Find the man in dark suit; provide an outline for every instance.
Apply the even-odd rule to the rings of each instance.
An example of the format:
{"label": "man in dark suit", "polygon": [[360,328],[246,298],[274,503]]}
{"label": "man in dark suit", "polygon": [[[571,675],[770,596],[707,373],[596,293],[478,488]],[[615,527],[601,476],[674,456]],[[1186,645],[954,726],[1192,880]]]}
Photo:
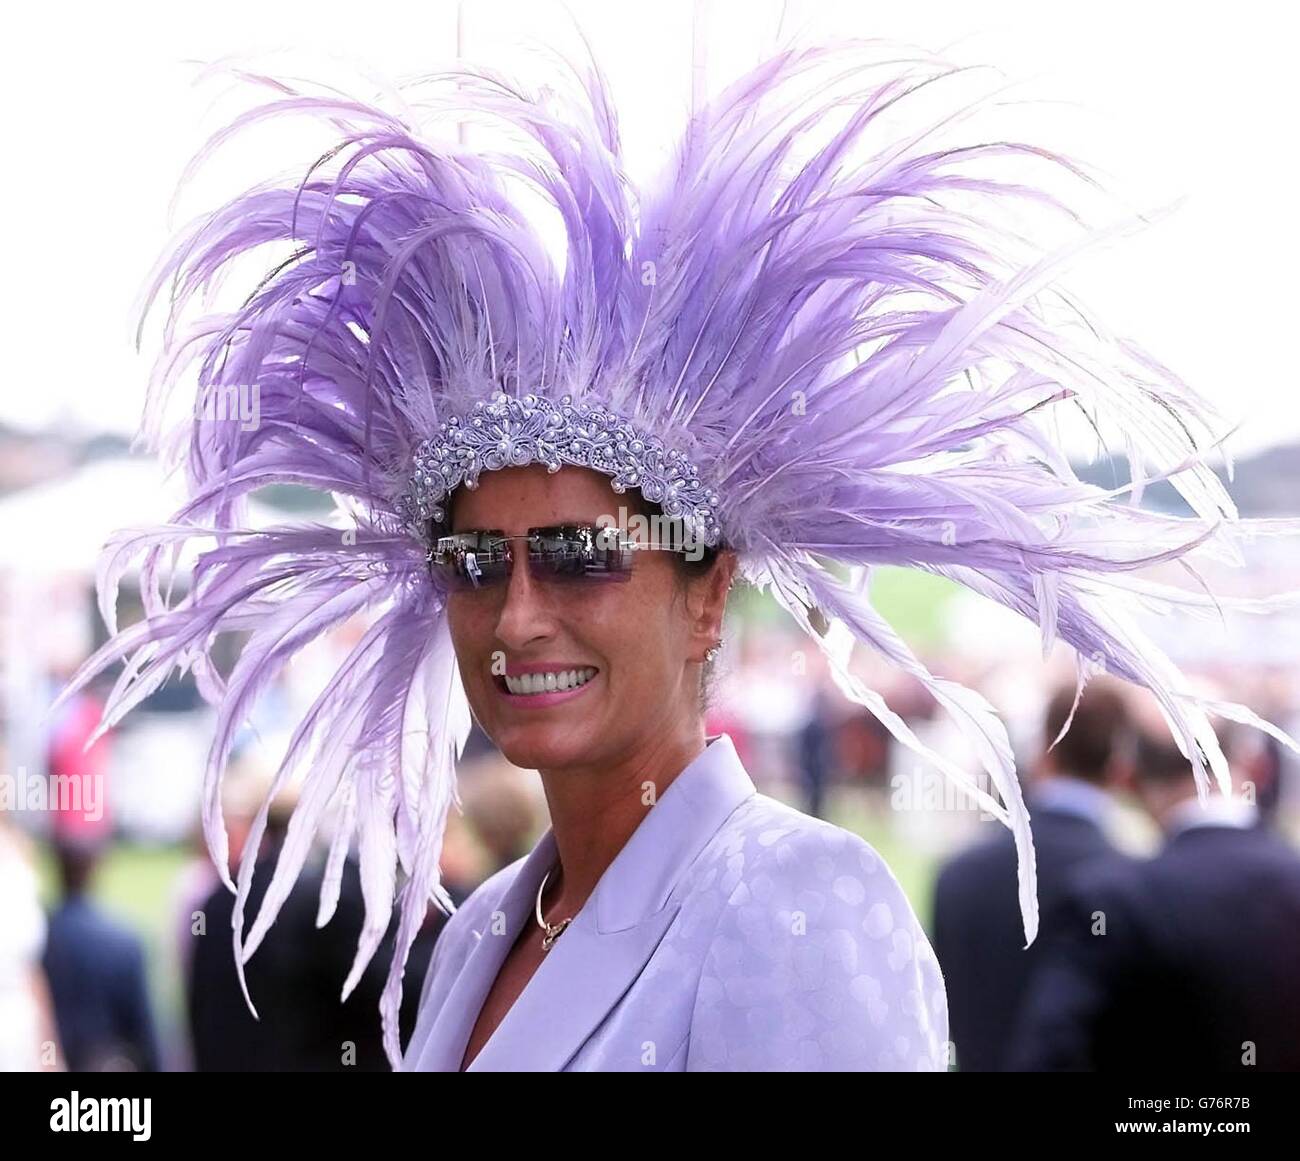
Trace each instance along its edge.
{"label": "man in dark suit", "polygon": [[[395,947],[398,919],[395,913],[376,953],[347,1001],[339,1000],[366,917],[358,859],[351,853],[343,864],[338,905],[329,923],[318,929],[316,919],[325,868],[323,857],[313,857],[291,889],[279,919],[245,967],[246,980],[260,1020],[248,1012],[238,981],[230,938],[234,896],[221,884],[203,905],[207,932],[197,940],[185,986],[195,1071],[386,1071],[390,1068],[382,1046],[379,1002]],[[399,1023],[403,1043],[414,1030],[420,987],[445,916],[432,906],[409,954]],[[284,837],[288,812],[274,807],[264,847],[258,859],[245,917],[248,931],[266,893]]]}
{"label": "man in dark suit", "polygon": [[[1013,1066],[1027,1070],[1143,1071],[1150,1072],[1300,1071],[1300,989],[1295,984],[1300,958],[1300,854],[1261,825],[1248,795],[1225,800],[1216,789],[1204,808],[1198,801],[1192,771],[1163,724],[1152,721],[1139,729],[1132,770],[1133,791],[1165,833],[1167,843],[1154,859],[1083,868],[1066,895],[1026,1003],[1013,1052]],[[1239,785],[1244,782],[1235,728],[1219,730]]]}
{"label": "man in dark suit", "polygon": [[59,1035],[70,1072],[156,1071],[161,1065],[148,993],[143,943],[131,930],[98,907],[90,897],[90,883],[102,848],[97,840],[64,839],[56,849],[64,893],[62,903],[51,913],[43,962],[51,993]]}
{"label": "man in dark suit", "polygon": [[1010,1034],[1055,907],[1069,872],[1085,862],[1115,856],[1102,825],[1109,802],[1108,786],[1113,777],[1116,740],[1125,723],[1125,700],[1113,683],[1097,679],[1086,687],[1071,720],[1075,689],[1062,689],[1050,700],[1045,719],[1043,751],[1026,794],[1036,855],[1040,920],[1040,937],[1026,950],[1018,898],[1016,853],[1011,833],[1000,826],[996,835],[950,860],[940,871],[935,894],[933,946],[944,976],[948,995],[950,1031],[961,1071],[1003,1071],[1006,1067]]}

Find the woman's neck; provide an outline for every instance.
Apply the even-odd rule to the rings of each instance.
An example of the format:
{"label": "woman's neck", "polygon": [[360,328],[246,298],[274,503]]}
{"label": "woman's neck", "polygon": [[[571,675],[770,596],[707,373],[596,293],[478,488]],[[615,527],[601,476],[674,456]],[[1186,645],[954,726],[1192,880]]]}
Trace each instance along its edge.
{"label": "woman's neck", "polygon": [[548,881],[546,908],[556,905],[565,914],[576,914],[647,813],[681,772],[702,753],[706,745],[703,721],[696,718],[685,730],[671,735],[661,731],[627,758],[592,766],[541,771],[541,775],[548,804],[560,865]]}

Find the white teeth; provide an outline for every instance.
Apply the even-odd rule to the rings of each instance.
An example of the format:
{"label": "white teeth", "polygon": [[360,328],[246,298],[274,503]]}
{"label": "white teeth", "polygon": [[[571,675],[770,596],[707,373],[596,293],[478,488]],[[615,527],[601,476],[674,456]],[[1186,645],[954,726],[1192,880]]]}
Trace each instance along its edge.
{"label": "white teeth", "polygon": [[595,676],[597,670],[591,666],[578,669],[521,675],[516,677],[508,676],[504,678],[509,693],[519,695],[532,695],[542,693],[568,690],[582,685]]}

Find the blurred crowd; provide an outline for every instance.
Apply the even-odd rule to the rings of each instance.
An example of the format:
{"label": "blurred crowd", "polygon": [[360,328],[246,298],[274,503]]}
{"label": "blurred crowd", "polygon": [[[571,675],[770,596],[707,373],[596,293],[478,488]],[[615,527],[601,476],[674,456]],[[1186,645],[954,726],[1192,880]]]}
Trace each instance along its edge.
{"label": "blurred crowd", "polygon": [[[1300,957],[1300,854],[1278,827],[1282,762],[1274,739],[1222,718],[1215,729],[1228,762],[1233,798],[1213,793],[1201,802],[1192,765],[1179,749],[1152,697],[1102,680],[1090,684],[1078,699],[1072,689],[1060,690],[1047,706],[1039,755],[1027,788],[1036,861],[1040,923],[1037,939],[1026,949],[1016,887],[1014,842],[1007,831],[976,844],[946,861],[938,877],[933,909],[934,947],[945,976],[956,1063],[967,1071],[1141,1071],[1154,1076],[1244,1070],[1300,1070],[1300,991],[1294,984]],[[1159,831],[1158,848],[1147,857],[1135,858],[1115,846],[1113,815],[1120,795],[1137,804]]]}
{"label": "blurred crowd", "polygon": [[[1026,951],[1013,835],[843,696],[817,651],[754,618],[731,633],[709,720],[710,733],[728,732],[760,789],[862,833],[882,851],[926,923],[947,982],[954,1066],[964,1071],[1300,1067],[1300,993],[1289,979],[1300,959],[1300,856],[1297,852],[1295,772],[1282,745],[1267,733],[1226,720],[1216,721],[1237,799],[1199,801],[1197,782],[1156,707],[1125,685],[1097,676],[1079,693],[1069,668],[1004,657],[993,665],[954,654],[930,662],[985,692],[1008,722],[1031,815],[1038,881],[1040,931]],[[236,898],[219,879],[197,826],[180,844],[135,831],[112,782],[127,776],[118,746],[129,724],[88,746],[107,692],[98,684],[67,703],[47,725],[45,771],[80,793],[39,810],[0,810],[0,1068],[99,1070],[385,1070],[378,1007],[397,926],[392,922],[364,971],[353,971],[366,908],[354,852],[336,866],[322,847],[299,851],[287,826],[296,802],[292,788],[279,793],[259,821],[275,767],[272,755],[314,688],[310,679],[300,688],[275,688],[238,748],[221,798],[233,875],[252,859],[252,886],[242,911],[250,932],[282,854],[303,868],[239,979],[231,937]],[[527,852],[548,823],[536,774],[515,769],[475,729],[460,766],[461,809],[452,811],[443,854],[443,883],[458,906],[484,878]],[[860,674],[926,744],[975,770],[974,756],[922,687],[863,659]],[[170,850],[162,914],[151,927],[121,908],[130,886],[105,889],[105,876],[125,849]],[[1292,707],[1278,676],[1221,672],[1220,689],[1286,726]],[[445,916],[432,906],[406,966],[402,1037],[412,1030],[423,977]],[[178,716],[202,743],[210,720],[196,710]],[[327,674],[336,658],[316,657],[307,667]],[[331,647],[345,651],[356,637],[344,630]]]}

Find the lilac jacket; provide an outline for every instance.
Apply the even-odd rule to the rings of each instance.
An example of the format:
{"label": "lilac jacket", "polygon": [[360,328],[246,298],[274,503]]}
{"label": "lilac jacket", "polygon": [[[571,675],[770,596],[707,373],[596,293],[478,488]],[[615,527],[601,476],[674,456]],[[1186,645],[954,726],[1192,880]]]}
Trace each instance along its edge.
{"label": "lilac jacket", "polygon": [[[639,825],[474,1061],[469,1071],[801,1071],[942,1070],[946,1068],[947,1010],[943,980],[934,953],[897,881],[879,855],[860,837],[757,793],[727,734],[717,737],[670,785]],[[403,1071],[456,1071],[484,999],[522,925],[535,923],[534,904],[541,877],[557,856],[550,829],[528,855],[490,877],[457,909],[439,936],[422,991],[416,1028],[403,1060]]]}

